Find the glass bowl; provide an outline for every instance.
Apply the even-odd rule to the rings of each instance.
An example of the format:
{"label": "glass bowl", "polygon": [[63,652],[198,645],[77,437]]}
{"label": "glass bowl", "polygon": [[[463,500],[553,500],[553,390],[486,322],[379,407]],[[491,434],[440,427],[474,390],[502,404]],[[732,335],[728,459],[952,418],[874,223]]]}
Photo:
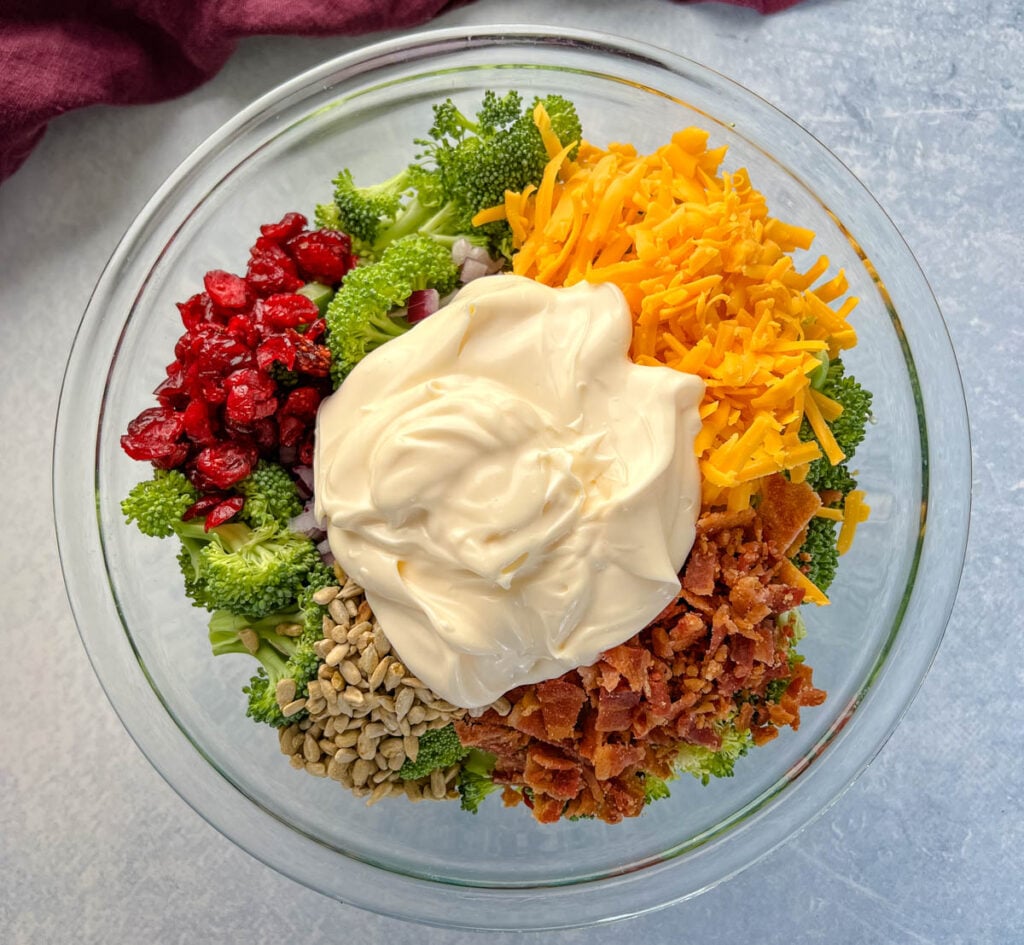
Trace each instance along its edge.
{"label": "glass bowl", "polygon": [[[831,804],[878,751],[915,694],[944,632],[962,566],[969,507],[969,439],[955,358],[929,287],[893,225],[853,175],[807,132],[750,92],[693,62],[639,43],[585,32],[502,27],[428,32],[366,48],[317,67],[258,100],[204,143],[157,192],[120,243],[95,290],[75,341],[61,396],[54,455],[55,515],[67,589],[87,652],[119,717],[154,766],[197,812],[251,854],[303,884],[350,904],[425,923],[471,928],[535,929],[587,924],[640,913],[695,895],[753,863]],[[846,364],[875,395],[875,421],[856,459],[873,514],[842,563],[830,607],[813,610],[802,649],[829,697],[823,707],[805,710],[802,726],[740,760],[735,777],[703,786],[687,775],[641,817],[612,827],[595,822],[543,825],[491,798],[474,818],[453,805],[386,802],[369,809],[334,783],[294,771],[279,752],[275,733],[246,719],[241,688],[252,669],[246,658],[211,658],[203,616],[181,594],[172,543],[145,538],[123,522],[118,502],[147,471],[122,453],[117,442],[129,419],[150,402],[181,328],[173,302],[190,297],[209,268],[243,271],[257,225],[328,199],[331,179],[343,165],[368,182],[394,172],[410,159],[412,139],[430,126],[430,104],[450,95],[470,106],[488,89],[564,94],[576,102],[590,141],[626,140],[651,150],[677,129],[696,123],[729,148],[726,168],[747,167],[774,215],[817,231],[813,254],[827,254],[861,300],[853,318],[861,340]]]}

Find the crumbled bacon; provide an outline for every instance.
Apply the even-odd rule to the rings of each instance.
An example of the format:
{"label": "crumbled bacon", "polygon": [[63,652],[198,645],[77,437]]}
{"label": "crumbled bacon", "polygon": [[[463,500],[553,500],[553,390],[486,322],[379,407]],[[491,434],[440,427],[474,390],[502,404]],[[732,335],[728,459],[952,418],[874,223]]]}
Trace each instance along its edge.
{"label": "crumbled bacon", "polygon": [[799,727],[801,707],[820,704],[826,693],[813,687],[811,671],[805,664],[789,665],[792,624],[779,625],[775,617],[802,602],[803,589],[785,583],[779,576],[785,552],[818,506],[803,493],[810,488],[781,481],[768,487],[758,510],[707,513],[699,519],[694,546],[680,576],[682,591],[649,626],[628,641],[603,653],[597,662],[536,685],[520,687],[506,694],[513,708],[504,718],[493,710],[458,721],[457,730],[462,743],[492,752],[496,757],[494,779],[503,786],[506,805],[524,801],[539,821],[550,822],[563,817],[593,816],[610,823],[639,814],[644,806],[644,774],[669,775],[680,741],[718,750],[721,746],[720,724],[728,722],[760,744],[777,736],[780,727]]}

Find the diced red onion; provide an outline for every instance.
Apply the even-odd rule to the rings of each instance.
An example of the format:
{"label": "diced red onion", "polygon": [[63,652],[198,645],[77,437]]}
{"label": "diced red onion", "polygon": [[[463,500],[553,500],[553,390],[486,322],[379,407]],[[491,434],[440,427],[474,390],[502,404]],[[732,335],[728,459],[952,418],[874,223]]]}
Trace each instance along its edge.
{"label": "diced red onion", "polygon": [[476,279],[490,274],[490,269],[486,263],[474,258],[467,258],[461,267],[460,278],[461,282],[468,283]]}
{"label": "diced red onion", "polygon": [[439,295],[436,289],[415,290],[409,297],[406,318],[410,324],[414,324],[434,313],[439,307]]}
{"label": "diced red onion", "polygon": [[307,465],[296,465],[292,471],[301,482],[305,485],[308,490],[309,494],[313,493],[314,487],[313,468]]}
{"label": "diced red onion", "polygon": [[333,564],[335,560],[328,541],[325,539],[317,544],[317,549],[325,563],[329,564]]}

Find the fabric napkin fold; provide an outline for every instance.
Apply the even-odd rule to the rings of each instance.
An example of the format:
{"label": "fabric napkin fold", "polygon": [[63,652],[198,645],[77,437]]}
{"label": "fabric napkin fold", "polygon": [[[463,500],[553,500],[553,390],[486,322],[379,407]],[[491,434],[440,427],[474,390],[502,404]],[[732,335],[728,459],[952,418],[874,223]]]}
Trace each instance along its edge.
{"label": "fabric napkin fold", "polygon": [[[146,104],[186,93],[212,77],[226,62],[242,37],[267,34],[354,35],[409,27],[426,22],[447,9],[473,0],[169,0],[0,0],[0,182],[15,172],[41,138],[49,121],[63,113],[92,104]],[[725,0],[766,14],[794,5],[799,0]]]}

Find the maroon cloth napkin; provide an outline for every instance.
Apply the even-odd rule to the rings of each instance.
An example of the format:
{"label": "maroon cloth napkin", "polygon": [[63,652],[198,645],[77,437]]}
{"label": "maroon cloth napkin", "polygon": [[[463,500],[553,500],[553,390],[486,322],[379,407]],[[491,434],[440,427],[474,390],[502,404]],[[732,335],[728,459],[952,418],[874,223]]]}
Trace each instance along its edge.
{"label": "maroon cloth napkin", "polygon": [[[0,0],[0,182],[15,172],[41,138],[49,121],[62,113],[91,104],[129,104],[155,102],[188,92],[213,76],[226,63],[239,39],[251,35],[285,33],[309,35],[360,34],[421,24],[447,8],[470,0]],[[725,0],[766,13],[777,12],[799,0]]]}

